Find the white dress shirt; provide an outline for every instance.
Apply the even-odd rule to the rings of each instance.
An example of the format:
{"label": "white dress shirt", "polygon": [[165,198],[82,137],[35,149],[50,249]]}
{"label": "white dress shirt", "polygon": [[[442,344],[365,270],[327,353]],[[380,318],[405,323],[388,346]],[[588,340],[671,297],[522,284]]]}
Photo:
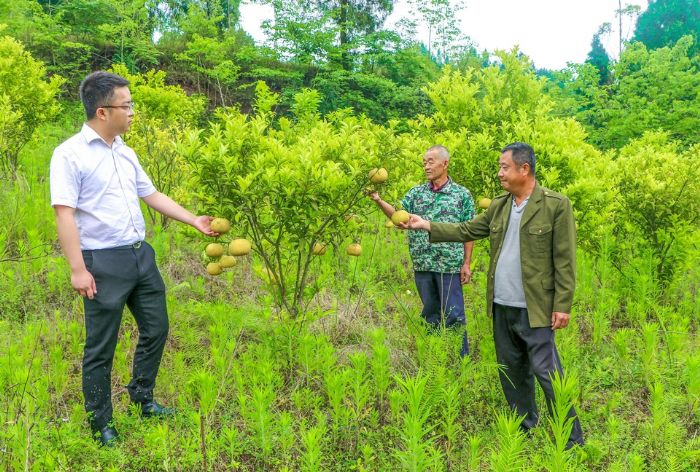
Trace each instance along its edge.
{"label": "white dress shirt", "polygon": [[151,181],[142,168],[134,151],[125,144],[121,137],[116,137],[111,148],[89,125],[84,124],[81,131],[64,142],[55,149],[51,160],[50,171],[51,204],[68,206],[75,209],[75,217],[79,233],[81,250],[90,250],[110,248],[134,243],[145,239],[145,223],[138,199],[153,194],[156,190]]}

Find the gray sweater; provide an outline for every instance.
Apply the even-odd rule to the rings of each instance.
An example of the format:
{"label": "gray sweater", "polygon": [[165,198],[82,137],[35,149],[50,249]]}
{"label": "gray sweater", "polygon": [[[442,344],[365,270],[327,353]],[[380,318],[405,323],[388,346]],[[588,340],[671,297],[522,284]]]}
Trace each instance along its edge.
{"label": "gray sweater", "polygon": [[494,302],[500,305],[523,308],[527,308],[522,278],[520,250],[520,239],[519,235],[521,218],[528,201],[523,201],[520,206],[516,206],[513,199],[508,225],[496,267],[494,289]]}

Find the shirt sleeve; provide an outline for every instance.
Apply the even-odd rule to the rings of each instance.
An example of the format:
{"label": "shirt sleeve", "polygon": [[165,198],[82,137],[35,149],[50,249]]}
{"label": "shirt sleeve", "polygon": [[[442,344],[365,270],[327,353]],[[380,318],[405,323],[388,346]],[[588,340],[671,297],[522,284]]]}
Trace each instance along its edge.
{"label": "shirt sleeve", "polygon": [[409,191],[403,198],[401,201],[401,205],[403,209],[410,213],[414,213],[413,203],[412,192]]}
{"label": "shirt sleeve", "polygon": [[135,171],[136,187],[138,197],[141,198],[151,195],[157,190],[141,165],[138,158],[133,150],[129,149]]}
{"label": "shirt sleeve", "polygon": [[57,148],[53,154],[50,164],[50,184],[51,206],[61,205],[73,208],[77,207],[81,183],[80,172],[75,161],[71,159],[69,155]]}

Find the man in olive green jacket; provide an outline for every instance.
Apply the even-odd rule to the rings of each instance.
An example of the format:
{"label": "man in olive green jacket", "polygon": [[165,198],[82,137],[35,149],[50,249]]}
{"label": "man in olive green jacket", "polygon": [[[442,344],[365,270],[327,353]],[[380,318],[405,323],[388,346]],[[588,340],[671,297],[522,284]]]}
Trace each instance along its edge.
{"label": "man in olive green jacket", "polygon": [[[430,231],[430,243],[452,241],[463,242],[486,238],[490,240],[490,267],[488,272],[487,303],[489,313],[493,315],[494,337],[497,359],[504,368],[498,372],[508,404],[523,417],[522,427],[528,431],[538,423],[539,417],[535,401],[534,378],[536,376],[545,394],[550,411],[554,396],[551,377],[555,372],[564,375],[554,341],[554,330],[566,327],[569,321],[575,285],[575,258],[576,244],[575,225],[571,205],[566,197],[538,185],[535,176],[535,157],[533,149],[525,143],[513,143],[503,149],[499,161],[498,177],[507,193],[495,198],[487,210],[471,221],[457,224],[430,222],[415,215],[403,227],[407,229],[421,229]],[[574,420],[567,448],[583,444],[583,434],[574,408],[568,414]]]}

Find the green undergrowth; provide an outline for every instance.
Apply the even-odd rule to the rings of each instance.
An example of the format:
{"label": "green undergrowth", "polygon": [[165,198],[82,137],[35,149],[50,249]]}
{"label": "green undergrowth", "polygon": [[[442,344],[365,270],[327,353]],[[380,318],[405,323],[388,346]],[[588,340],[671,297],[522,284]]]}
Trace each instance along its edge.
{"label": "green undergrowth", "polygon": [[357,260],[329,253],[320,263],[319,276],[334,280],[318,295],[304,323],[280,319],[264,289],[265,282],[251,273],[251,261],[243,261],[221,279],[205,278],[190,235],[176,231],[153,235],[168,286],[171,332],[158,380],[157,399],[178,409],[177,417],[164,421],[142,420],[131,409],[125,388],[138,333],[132,317],[125,316],[115,357],[113,380],[116,425],[123,437],[115,449],[100,449],[89,439],[79,384],[83,337],[82,306],[66,286],[68,274],[59,256],[3,266],[16,274],[2,283],[30,296],[23,313],[4,313],[0,325],[0,398],[2,467],[11,470],[189,470],[690,470],[700,466],[697,433],[700,417],[700,356],[697,339],[697,315],[691,279],[673,305],[644,298],[603,262],[580,257],[576,311],[571,326],[558,334],[558,346],[567,370],[569,396],[578,409],[589,444],[574,453],[561,450],[556,417],[549,417],[527,438],[517,428],[518,419],[507,414],[499,383],[489,320],[483,306],[485,247],[476,247],[476,280],[465,289],[472,354],[467,360],[458,358],[460,331],[427,332],[419,316],[420,307],[407,265],[402,233],[381,229],[374,263],[370,251]]}
{"label": "green undergrowth", "polygon": [[[177,416],[163,421],[142,419],[134,412],[125,389],[138,333],[132,316],[124,317],[113,368],[114,418],[122,437],[115,448],[100,448],[91,440],[82,403],[80,376],[84,331],[82,302],[70,289],[68,268],[58,249],[48,195],[46,164],[60,133],[50,134],[32,149],[37,159],[18,182],[3,182],[0,194],[0,236],[8,249],[0,265],[0,470],[96,470],[395,471],[540,470],[605,471],[691,471],[700,469],[700,361],[697,248],[691,252],[665,291],[657,289],[654,260],[640,257],[617,269],[609,260],[579,251],[577,291],[571,326],[556,335],[567,376],[557,381],[560,401],[550,417],[538,392],[543,417],[540,427],[523,436],[503,397],[484,298],[488,244],[476,243],[473,282],[464,287],[471,357],[459,358],[461,330],[429,332],[422,322],[403,232],[384,228],[384,216],[370,215],[369,229],[362,234],[363,256],[347,257],[344,242],[313,261],[311,285],[316,292],[304,315],[291,320],[276,308],[255,256],[241,258],[236,266],[216,279],[206,275],[202,251],[207,239],[182,225],[150,229],[148,240],[155,248],[168,291],[170,333],[156,387],[157,401],[177,408]],[[568,425],[561,413],[573,404],[579,413],[588,445],[570,452],[562,448]]]}

